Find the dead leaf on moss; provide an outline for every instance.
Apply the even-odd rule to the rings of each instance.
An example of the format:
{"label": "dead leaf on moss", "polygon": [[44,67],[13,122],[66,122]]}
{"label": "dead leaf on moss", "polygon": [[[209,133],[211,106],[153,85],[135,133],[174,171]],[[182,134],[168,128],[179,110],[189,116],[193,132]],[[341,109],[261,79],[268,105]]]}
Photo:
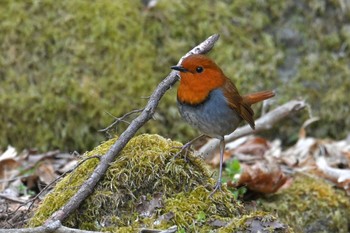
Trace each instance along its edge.
{"label": "dead leaf on moss", "polygon": [[274,163],[270,163],[266,161],[257,161],[252,165],[242,164],[242,171],[236,185],[239,186],[247,186],[251,190],[262,193],[273,193],[279,190],[281,187],[285,187],[290,178],[289,178],[283,173],[278,164]]}
{"label": "dead leaf on moss", "polygon": [[136,207],[137,210],[141,217],[150,217],[154,213],[157,208],[159,208],[163,207],[162,199],[163,195],[162,193],[154,193],[152,199],[148,201],[146,196],[141,196],[141,199]]}
{"label": "dead leaf on moss", "polygon": [[215,219],[213,220],[209,220],[209,224],[210,226],[219,227],[223,227],[227,225],[228,223],[228,222],[223,221],[219,219]]}
{"label": "dead leaf on moss", "polygon": [[164,214],[159,217],[158,218],[155,222],[155,225],[160,225],[163,221],[167,222],[174,218],[175,217],[175,213],[173,212],[169,212],[165,214]]}
{"label": "dead leaf on moss", "polygon": [[272,218],[256,217],[254,217],[249,219],[245,222],[246,228],[246,232],[283,232],[288,228],[287,225],[284,224],[279,221]]}

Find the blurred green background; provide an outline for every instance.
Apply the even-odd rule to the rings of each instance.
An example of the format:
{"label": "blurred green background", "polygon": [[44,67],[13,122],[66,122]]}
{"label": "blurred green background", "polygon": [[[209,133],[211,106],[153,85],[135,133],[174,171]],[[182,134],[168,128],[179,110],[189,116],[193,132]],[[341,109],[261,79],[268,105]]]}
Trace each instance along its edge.
{"label": "blurred green background", "polygon": [[[322,118],[310,127],[310,135],[320,137],[343,138],[350,130],[349,108],[350,72],[350,8],[346,1],[332,0],[325,1],[319,0],[300,1],[296,0],[226,0],[222,1],[200,0],[176,0],[172,1],[162,0],[152,9],[146,9],[141,0],[110,0],[88,1],[24,0],[20,1],[0,0],[0,110],[0,147],[4,149],[9,144],[21,149],[34,147],[41,150],[56,149],[82,152],[95,146],[109,135],[97,131],[111,124],[114,120],[106,111],[118,117],[134,109],[142,108],[155,87],[170,71],[169,67],[177,63],[178,59],[190,49],[214,33],[219,33],[221,37],[209,56],[213,58],[236,84],[242,94],[267,89],[275,89],[277,93],[275,105],[281,104],[291,99],[304,98],[310,103],[313,114]],[[198,133],[180,119],[176,106],[176,88],[172,88],[163,98],[155,116],[141,131],[158,134],[185,142]],[[293,141],[302,122],[307,118],[306,113],[301,116],[294,116],[279,124],[270,136],[282,138],[287,144]],[[112,134],[122,132],[127,125],[121,124]]]}

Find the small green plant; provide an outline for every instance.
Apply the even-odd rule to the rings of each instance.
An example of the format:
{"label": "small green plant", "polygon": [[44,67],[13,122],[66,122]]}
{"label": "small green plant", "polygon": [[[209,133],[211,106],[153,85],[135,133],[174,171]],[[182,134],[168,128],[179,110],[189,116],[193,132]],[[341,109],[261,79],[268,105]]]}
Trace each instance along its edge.
{"label": "small green plant", "polygon": [[228,177],[233,181],[237,181],[237,177],[241,172],[241,167],[238,159],[235,158],[233,159],[227,163],[226,162],[226,166],[225,170],[227,174]]}
{"label": "small green plant", "polygon": [[202,211],[200,211],[197,216],[197,221],[200,222],[204,222],[206,219],[206,214]]}
{"label": "small green plant", "polygon": [[34,196],[36,193],[33,191],[28,189],[28,187],[23,184],[21,184],[18,186],[18,190],[19,194],[26,196],[28,195],[30,196]]}
{"label": "small green plant", "polygon": [[240,198],[242,198],[247,191],[247,188],[244,186],[241,187],[233,189],[230,188],[230,190],[232,193],[235,199],[238,200]]}
{"label": "small green plant", "polygon": [[[225,173],[226,171],[227,178],[228,180],[232,182],[236,182],[238,179],[240,172],[241,174],[241,170],[242,170],[238,159],[235,158],[233,159],[227,163],[226,164]],[[246,187],[235,188],[229,187],[228,187],[231,192],[236,200],[240,197],[241,197],[245,194],[247,190]]]}

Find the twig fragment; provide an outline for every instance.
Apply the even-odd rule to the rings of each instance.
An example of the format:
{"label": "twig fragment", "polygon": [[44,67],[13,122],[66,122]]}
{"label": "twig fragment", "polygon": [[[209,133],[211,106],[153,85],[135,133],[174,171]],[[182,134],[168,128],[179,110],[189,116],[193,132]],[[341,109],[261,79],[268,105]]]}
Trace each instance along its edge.
{"label": "twig fragment", "polygon": [[22,204],[25,204],[26,202],[22,200],[12,197],[8,196],[9,195],[1,194],[0,192],[0,200],[1,198],[4,199],[9,200],[9,201]]}
{"label": "twig fragment", "polygon": [[138,113],[143,111],[145,109],[138,109],[131,111],[118,118],[114,116],[108,112],[107,113],[116,119],[112,124],[105,128],[97,131],[101,132],[105,132],[109,130],[121,122],[123,122],[129,124],[131,123],[127,121],[125,121],[125,117],[126,118],[131,115],[134,114]]}
{"label": "twig fragment", "polygon": [[0,233],[54,233],[52,232],[57,233],[101,233],[103,232],[96,231],[78,230],[80,229],[69,228],[62,225],[60,221],[56,220],[58,221],[51,222],[50,224],[46,224],[46,225],[34,228],[11,229],[0,229]]}

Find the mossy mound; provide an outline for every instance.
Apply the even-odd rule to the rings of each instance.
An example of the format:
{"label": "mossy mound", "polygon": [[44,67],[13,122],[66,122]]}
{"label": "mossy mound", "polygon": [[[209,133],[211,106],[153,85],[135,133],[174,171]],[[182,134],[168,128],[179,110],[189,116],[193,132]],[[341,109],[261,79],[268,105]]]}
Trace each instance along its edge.
{"label": "mossy mound", "polygon": [[303,175],[298,175],[295,179],[293,185],[286,190],[263,199],[261,199],[261,206],[264,211],[272,211],[276,212],[280,219],[290,225],[296,232],[319,233],[335,232],[344,233],[349,232],[350,228],[350,200],[343,191],[337,190],[330,184],[320,179]]}
{"label": "mossy mound", "polygon": [[[253,0],[231,0],[223,1],[199,0],[159,1],[155,8],[145,11],[140,0],[125,0],[115,1],[103,0],[92,2],[63,0],[29,1],[3,0],[0,12],[0,40],[1,44],[0,63],[0,109],[4,114],[0,114],[0,147],[6,147],[9,143],[19,148],[35,147],[41,150],[57,148],[69,151],[87,151],[104,139],[104,134],[98,133],[98,129],[104,128],[114,120],[106,112],[118,117],[133,109],[142,108],[151,92],[184,53],[210,35],[218,32],[222,36],[210,55],[237,85],[242,94],[265,89],[276,89],[279,104],[298,97],[306,98],[310,102],[315,115],[321,116],[321,121],[311,129],[318,135],[343,138],[350,129],[350,120],[348,116],[348,91],[350,87],[349,49],[350,45],[349,12],[341,1],[328,1],[312,0],[303,2],[288,0],[259,1]],[[176,106],[175,87],[162,100],[156,114],[156,121],[152,121],[140,131],[160,134],[183,141],[193,137],[197,133],[180,119]],[[294,120],[286,132],[286,125],[279,125],[279,131],[288,141],[297,131]],[[118,133],[125,129],[120,125]]]}
{"label": "mossy mound", "polygon": [[[244,210],[243,206],[235,201],[232,194],[223,187],[223,192],[217,192],[211,198],[209,197],[214,181],[211,177],[207,167],[201,159],[188,153],[184,159],[185,153],[174,158],[180,144],[156,135],[141,135],[132,139],[127,145],[122,152],[111,165],[104,177],[98,184],[94,192],[83,203],[64,223],[68,226],[82,229],[95,230],[109,230],[115,232],[136,232],[141,228],[165,229],[171,226],[176,225],[187,232],[207,232],[214,229],[226,230],[231,229],[243,229],[247,223],[247,219],[257,216],[270,216],[266,214],[259,213],[255,215]],[[79,186],[89,175],[98,162],[97,157],[88,160],[57,184],[54,190],[46,196],[43,202],[28,225],[33,226],[41,225],[53,212],[59,208],[77,191]],[[84,159],[90,156],[104,154],[116,140],[115,138],[100,145],[92,151],[85,154]],[[270,219],[271,223],[276,219]]]}

